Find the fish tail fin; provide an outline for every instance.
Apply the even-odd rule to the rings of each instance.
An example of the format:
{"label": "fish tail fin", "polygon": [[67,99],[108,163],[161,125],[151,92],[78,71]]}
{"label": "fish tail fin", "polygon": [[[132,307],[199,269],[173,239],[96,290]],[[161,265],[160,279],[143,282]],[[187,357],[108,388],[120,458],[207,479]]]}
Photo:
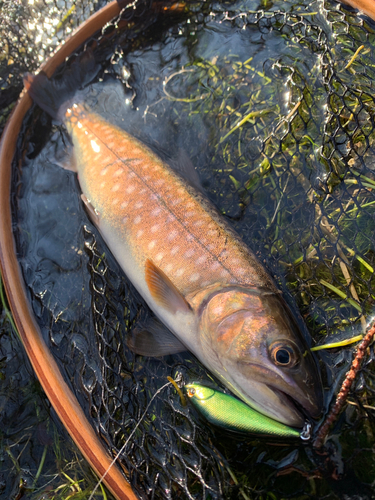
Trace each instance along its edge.
{"label": "fish tail fin", "polygon": [[67,109],[72,105],[74,100],[77,100],[77,94],[81,88],[88,84],[95,77],[99,70],[100,66],[96,64],[94,56],[92,51],[88,49],[75,60],[72,64],[65,72],[61,78],[49,79],[46,74],[42,71],[36,75],[26,73],[23,80],[26,89],[35,103],[48,113],[51,117],[59,121],[63,121]]}

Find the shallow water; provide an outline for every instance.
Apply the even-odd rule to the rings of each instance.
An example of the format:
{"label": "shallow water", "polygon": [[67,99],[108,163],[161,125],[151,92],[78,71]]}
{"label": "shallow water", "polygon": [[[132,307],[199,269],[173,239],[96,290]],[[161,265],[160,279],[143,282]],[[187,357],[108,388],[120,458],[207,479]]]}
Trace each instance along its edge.
{"label": "shallow water", "polygon": [[[331,164],[323,156],[330,143],[327,133],[334,106],[324,70],[325,61],[317,31],[309,30],[311,16],[285,22],[282,15],[276,18],[270,13],[261,19],[237,15],[242,12],[256,9],[255,1],[230,5],[213,4],[159,31],[151,24],[140,33],[117,41],[116,54],[105,57],[99,81],[83,91],[82,98],[92,108],[148,144],[165,159],[174,162],[183,148],[195,166],[208,195],[270,270],[292,306],[301,313],[315,342],[325,335],[353,324],[352,331],[360,330],[359,312],[351,303],[329,293],[322,283],[330,281],[348,293],[337,257],[337,245],[356,254],[373,266],[373,240],[374,218],[371,204],[361,216],[344,212],[343,207],[353,208],[350,172],[339,177],[352,158],[357,158],[337,136]],[[78,184],[74,174],[59,167],[68,141],[61,128],[42,115],[35,124],[36,112],[28,116],[30,135],[23,141],[28,152],[21,168],[16,207],[18,253],[33,307],[45,337],[87,414],[110,442],[119,448],[138,420],[142,409],[170,374],[182,373],[187,380],[197,377],[213,383],[190,355],[169,357],[164,360],[144,360],[129,353],[124,342],[127,329],[139,317],[149,314],[142,300],[127,281],[91,224],[80,201]],[[148,436],[142,445],[146,452],[127,450],[140,471],[146,461],[151,469],[142,487],[151,491],[155,485],[161,498],[183,490],[187,482],[194,498],[220,498],[219,479],[226,498],[237,498],[243,492],[256,498],[314,498],[371,497],[373,461],[369,455],[373,442],[371,414],[348,407],[335,429],[323,456],[313,451],[310,445],[275,444],[249,437],[233,437],[209,427],[191,408],[184,410],[171,388],[156,399],[140,429]],[[351,255],[351,268],[365,313],[373,311],[372,278]],[[336,383],[350,356],[350,350],[323,357],[329,368],[326,377],[332,392]],[[372,405],[372,367],[364,376],[368,392],[364,393],[360,386],[356,397]],[[348,45],[347,41],[337,48],[332,64],[338,67]],[[361,185],[360,204],[373,202],[372,191]],[[292,7],[303,13],[320,12],[317,3]],[[324,215],[334,227],[331,240],[321,229]],[[355,172],[371,176],[371,164],[362,162]],[[329,26],[321,14],[313,14],[317,29]],[[190,467],[194,480],[186,479],[185,461]],[[372,53],[371,35],[365,47]],[[139,481],[138,471],[132,471],[134,481]],[[371,151],[367,149],[363,155],[366,160]],[[355,85],[368,85],[359,79]],[[199,476],[203,466],[208,472]],[[226,458],[223,466],[219,454]],[[269,12],[281,7],[275,4]]]}

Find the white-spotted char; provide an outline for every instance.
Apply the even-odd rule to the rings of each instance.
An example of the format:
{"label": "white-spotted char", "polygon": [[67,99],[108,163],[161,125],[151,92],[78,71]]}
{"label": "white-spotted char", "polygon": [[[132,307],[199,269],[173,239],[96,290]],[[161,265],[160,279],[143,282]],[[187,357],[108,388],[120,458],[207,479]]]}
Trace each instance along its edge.
{"label": "white-spotted char", "polygon": [[[154,323],[135,331],[129,345],[138,353],[157,356],[188,349],[238,396],[259,411],[288,425],[302,427],[305,419],[300,410],[315,418],[321,413],[322,394],[320,377],[313,359],[304,341],[297,323],[269,275],[251,251],[195,185],[194,174],[188,181],[138,140],[85,107],[81,102],[70,103],[65,109],[63,120],[72,138],[73,146],[72,164],[77,171],[82,193],[90,215],[122,268],[162,323]],[[61,101],[43,106],[43,89],[52,85],[48,79],[28,77],[26,85],[35,101],[52,114],[51,108],[60,109],[54,113],[61,117],[63,107]]]}

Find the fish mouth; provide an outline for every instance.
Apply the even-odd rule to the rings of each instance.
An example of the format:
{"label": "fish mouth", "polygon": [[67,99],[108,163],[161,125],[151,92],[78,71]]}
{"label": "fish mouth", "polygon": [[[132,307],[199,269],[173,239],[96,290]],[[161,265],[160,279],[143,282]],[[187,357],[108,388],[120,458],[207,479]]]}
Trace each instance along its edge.
{"label": "fish mouth", "polygon": [[291,412],[295,414],[295,419],[294,417],[295,422],[291,425],[298,427],[302,427],[304,424],[307,418],[310,418],[310,415],[306,416],[306,410],[301,403],[288,394],[273,386],[266,384],[270,390],[272,390],[278,397],[284,406],[289,408]]}
{"label": "fish mouth", "polygon": [[248,394],[253,396],[250,400],[240,395],[241,399],[248,400],[248,404],[266,415],[287,425],[298,428],[302,428],[307,420],[315,420],[320,416],[322,409],[322,395],[318,384],[310,380],[308,384],[303,388],[282,378],[270,368],[253,363],[246,363],[248,370],[251,366],[251,375],[247,372],[248,376],[258,387],[257,391],[258,395],[262,393],[261,387],[263,386],[268,395],[266,400],[262,397],[255,397],[250,388]]}
{"label": "fish mouth", "polygon": [[317,405],[308,398],[307,397],[302,401],[295,398],[290,394],[283,391],[278,388],[268,384],[266,384],[270,390],[272,390],[278,397],[283,406],[288,407],[295,415],[295,422],[293,425],[299,427],[303,426],[306,420],[314,420],[318,418],[321,414],[321,410],[318,405]]}

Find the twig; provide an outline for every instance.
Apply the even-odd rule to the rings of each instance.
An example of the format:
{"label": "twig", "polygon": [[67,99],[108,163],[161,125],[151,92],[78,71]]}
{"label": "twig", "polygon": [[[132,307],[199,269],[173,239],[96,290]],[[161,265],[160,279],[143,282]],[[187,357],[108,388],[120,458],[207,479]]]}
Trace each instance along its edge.
{"label": "twig", "polygon": [[374,322],[358,347],[355,357],[342,385],[341,389],[336,398],[336,402],[323,423],[313,444],[316,449],[322,447],[327,436],[329,429],[336,419],[343,408],[352,385],[357,375],[366,351],[374,337],[375,333],[375,325]]}

